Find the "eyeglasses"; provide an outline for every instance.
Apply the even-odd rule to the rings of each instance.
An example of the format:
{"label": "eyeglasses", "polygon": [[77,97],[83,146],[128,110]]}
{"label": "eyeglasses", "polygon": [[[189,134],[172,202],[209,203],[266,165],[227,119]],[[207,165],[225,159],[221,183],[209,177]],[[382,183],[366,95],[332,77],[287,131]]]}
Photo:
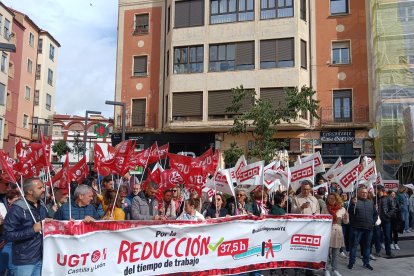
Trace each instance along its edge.
{"label": "eyeglasses", "polygon": [[242,194],[237,194],[237,197],[244,197],[246,195]]}
{"label": "eyeglasses", "polygon": [[221,198],[217,198],[214,200],[218,201],[221,201]]}
{"label": "eyeglasses", "polygon": [[170,191],[174,192],[177,192],[179,190],[174,189]]}

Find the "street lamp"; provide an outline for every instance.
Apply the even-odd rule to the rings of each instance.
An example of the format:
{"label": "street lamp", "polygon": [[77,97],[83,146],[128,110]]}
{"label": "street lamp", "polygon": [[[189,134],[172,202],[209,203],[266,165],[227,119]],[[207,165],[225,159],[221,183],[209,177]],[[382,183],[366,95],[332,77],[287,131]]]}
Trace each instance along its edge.
{"label": "street lamp", "polygon": [[85,115],[85,129],[83,141],[84,143],[84,156],[86,156],[86,144],[87,140],[88,126],[87,127],[88,123],[88,115],[90,114],[94,114],[99,115],[102,113],[99,111],[94,111],[86,110]]}
{"label": "street lamp", "polygon": [[126,104],[125,102],[109,101],[105,101],[105,104],[117,106],[121,106],[122,108],[122,120],[121,124],[122,134],[122,141],[125,141],[125,137],[126,113]]}

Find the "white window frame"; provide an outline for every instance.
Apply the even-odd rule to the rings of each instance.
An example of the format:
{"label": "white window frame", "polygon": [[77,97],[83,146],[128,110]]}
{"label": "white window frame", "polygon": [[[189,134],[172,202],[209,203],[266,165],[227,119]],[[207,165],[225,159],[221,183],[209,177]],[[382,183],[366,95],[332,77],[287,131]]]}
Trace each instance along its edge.
{"label": "white window frame", "polygon": [[[25,88],[25,92],[24,96],[25,100],[26,100],[30,101],[31,97],[31,87],[26,85]],[[29,93],[27,96],[27,92],[29,91]]]}

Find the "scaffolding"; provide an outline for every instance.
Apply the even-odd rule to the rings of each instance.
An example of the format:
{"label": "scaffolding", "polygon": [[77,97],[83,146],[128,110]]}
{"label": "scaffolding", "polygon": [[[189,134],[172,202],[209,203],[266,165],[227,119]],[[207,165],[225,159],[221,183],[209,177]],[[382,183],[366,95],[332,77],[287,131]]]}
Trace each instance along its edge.
{"label": "scaffolding", "polygon": [[[413,130],[411,119],[404,119],[404,110],[414,104],[414,0],[370,0],[369,2],[371,36],[370,41],[372,52],[371,58],[373,102],[376,130],[376,140],[375,144],[377,156],[378,169],[385,179],[399,179],[401,183],[409,183],[413,181],[414,151],[411,134]],[[414,114],[410,112],[411,117]]]}

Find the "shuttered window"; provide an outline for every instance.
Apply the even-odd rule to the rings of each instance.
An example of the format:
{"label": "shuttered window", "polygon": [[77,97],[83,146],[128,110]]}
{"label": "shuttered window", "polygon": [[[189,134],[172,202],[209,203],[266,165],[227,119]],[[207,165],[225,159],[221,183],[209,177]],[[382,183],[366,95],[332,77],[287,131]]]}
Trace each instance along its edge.
{"label": "shuttered window", "polygon": [[203,102],[203,92],[177,92],[173,94],[172,112],[173,120],[202,120]]}
{"label": "shuttered window", "polygon": [[178,28],[185,27],[204,26],[204,0],[193,0],[189,1],[175,1],[175,27]]}
{"label": "shuttered window", "polygon": [[260,91],[260,97],[262,100],[266,100],[271,102],[273,108],[275,109],[285,104],[286,100],[286,94],[283,87],[278,87],[276,88],[261,88]]}
{"label": "shuttered window", "polygon": [[210,45],[209,52],[209,71],[214,72],[226,71],[243,70],[250,70],[254,69],[254,58],[255,54],[254,47],[254,41],[244,41],[246,42],[241,42],[225,44]]}
{"label": "shuttered window", "polygon": [[260,41],[260,67],[263,69],[269,68],[273,68],[294,67],[294,38],[282,38],[284,39],[268,40],[264,40]]}
{"label": "shuttered window", "polygon": [[135,56],[134,59],[133,72],[133,76],[146,76],[147,74],[147,56]]}
{"label": "shuttered window", "polygon": [[138,14],[136,15],[135,16],[135,25],[134,34],[147,34],[149,31],[149,14]]}
{"label": "shuttered window", "polygon": [[[219,91],[208,91],[208,115],[210,119],[219,118],[227,118],[225,117],[231,118],[233,114],[225,112],[226,108],[232,105],[233,95],[232,90],[223,90]],[[239,113],[247,112],[252,106],[253,102],[249,99],[245,99],[243,103]]]}
{"label": "shuttered window", "polygon": [[302,40],[301,41],[301,67],[305,69],[307,69],[307,48],[306,43],[307,45],[306,41]]}
{"label": "shuttered window", "polygon": [[132,102],[132,119],[131,117],[132,126],[145,126],[146,112],[146,99],[133,99]]}

